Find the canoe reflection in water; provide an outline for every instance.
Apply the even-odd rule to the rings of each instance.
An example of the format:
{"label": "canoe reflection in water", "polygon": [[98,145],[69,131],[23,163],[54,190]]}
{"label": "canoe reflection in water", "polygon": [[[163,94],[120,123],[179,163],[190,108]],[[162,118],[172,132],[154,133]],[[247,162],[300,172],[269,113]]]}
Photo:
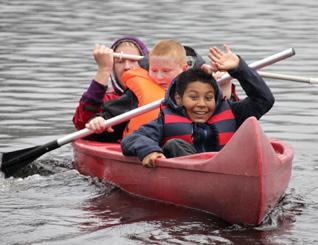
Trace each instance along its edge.
{"label": "canoe reflection in water", "polygon": [[[243,226],[224,222],[220,219],[210,214],[162,203],[132,195],[117,188],[109,184],[105,183],[104,191],[98,196],[84,202],[82,208],[87,214],[86,222],[79,223],[79,229],[87,234],[88,238],[96,236],[110,239],[114,239],[118,243],[118,239],[129,239],[137,242],[167,244],[172,244],[176,239],[196,242],[201,239],[210,243],[221,240],[239,244],[243,241],[248,241],[252,244],[263,242],[263,244],[274,244],[270,242],[271,237],[287,235],[296,218],[301,212],[304,203],[301,198],[296,197],[295,193],[287,193],[280,203],[264,220],[261,225],[256,227],[250,226]],[[120,237],[113,235],[120,233]]]}

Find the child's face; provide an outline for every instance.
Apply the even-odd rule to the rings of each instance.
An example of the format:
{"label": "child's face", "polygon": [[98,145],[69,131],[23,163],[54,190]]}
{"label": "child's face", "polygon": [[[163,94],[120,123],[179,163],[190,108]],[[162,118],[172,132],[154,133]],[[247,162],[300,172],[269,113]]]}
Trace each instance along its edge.
{"label": "child's face", "polygon": [[167,88],[175,77],[187,69],[187,65],[182,66],[178,63],[172,58],[167,56],[151,56],[149,59],[149,76],[159,85],[166,90]]}
{"label": "child's face", "polygon": [[[128,70],[139,67],[139,65],[138,61],[127,59],[123,59],[115,58],[114,61],[114,71],[116,78],[120,80],[123,73]],[[124,54],[139,55],[140,55],[139,51],[137,48],[137,47],[125,45],[120,45],[116,48],[115,52],[119,53],[123,52]]]}
{"label": "child's face", "polygon": [[211,84],[204,83],[199,81],[195,81],[188,84],[188,85],[182,97],[177,94],[175,98],[178,105],[184,105],[187,114],[191,121],[199,123],[203,123],[207,122],[212,115],[215,109],[215,92]]}

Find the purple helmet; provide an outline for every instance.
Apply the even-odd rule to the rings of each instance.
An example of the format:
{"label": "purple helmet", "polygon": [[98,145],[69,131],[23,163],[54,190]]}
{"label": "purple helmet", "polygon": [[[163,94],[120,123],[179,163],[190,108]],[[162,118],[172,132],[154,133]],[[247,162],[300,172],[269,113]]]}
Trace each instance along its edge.
{"label": "purple helmet", "polygon": [[[148,55],[148,50],[144,43],[139,39],[133,36],[124,36],[124,37],[119,39],[115,41],[111,47],[114,51],[121,43],[126,42],[130,42],[134,44],[138,49],[140,53],[140,55],[144,56]],[[111,77],[111,83],[114,90],[117,94],[122,94],[124,90],[123,84],[120,82],[118,80],[112,72]]]}

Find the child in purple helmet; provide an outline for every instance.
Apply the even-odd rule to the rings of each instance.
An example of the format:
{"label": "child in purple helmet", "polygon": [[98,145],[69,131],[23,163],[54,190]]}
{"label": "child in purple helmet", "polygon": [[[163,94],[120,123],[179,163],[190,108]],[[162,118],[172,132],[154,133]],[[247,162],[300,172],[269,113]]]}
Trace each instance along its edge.
{"label": "child in purple helmet", "polygon": [[[73,118],[73,123],[77,129],[82,129],[92,116],[98,112],[100,112],[102,104],[106,102],[117,98],[122,95],[125,88],[120,79],[123,72],[140,66],[139,65],[138,61],[126,59],[114,59],[113,67],[112,70],[108,70],[105,65],[105,62],[109,62],[105,58],[105,53],[109,52],[113,52],[137,55],[145,56],[148,54],[148,50],[143,42],[137,38],[132,36],[126,36],[115,41],[111,48],[108,48],[103,45],[96,44],[93,52],[98,68],[95,76],[86,92],[82,96]],[[109,79],[111,83],[111,87],[108,87],[108,83]]]}

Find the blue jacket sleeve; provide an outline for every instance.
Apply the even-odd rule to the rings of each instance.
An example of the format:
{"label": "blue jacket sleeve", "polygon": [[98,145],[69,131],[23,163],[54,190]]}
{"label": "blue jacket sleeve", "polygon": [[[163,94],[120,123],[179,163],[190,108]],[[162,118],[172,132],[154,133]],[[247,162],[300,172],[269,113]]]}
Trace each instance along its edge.
{"label": "blue jacket sleeve", "polygon": [[141,160],[147,155],[153,152],[163,152],[160,146],[160,142],[162,141],[163,135],[163,117],[160,115],[157,119],[150,122],[140,127],[140,128],[129,135],[122,140],[121,145],[122,151],[124,155],[129,156],[137,156]]}
{"label": "blue jacket sleeve", "polygon": [[272,93],[260,75],[256,71],[255,69],[251,68],[246,64],[244,60],[240,58],[240,62],[238,68],[233,70],[229,71],[230,75],[235,78],[239,81],[247,96],[247,97],[242,100],[238,102],[230,102],[234,114],[239,127],[248,117],[254,116],[258,119],[271,109],[275,101],[274,97]]}

